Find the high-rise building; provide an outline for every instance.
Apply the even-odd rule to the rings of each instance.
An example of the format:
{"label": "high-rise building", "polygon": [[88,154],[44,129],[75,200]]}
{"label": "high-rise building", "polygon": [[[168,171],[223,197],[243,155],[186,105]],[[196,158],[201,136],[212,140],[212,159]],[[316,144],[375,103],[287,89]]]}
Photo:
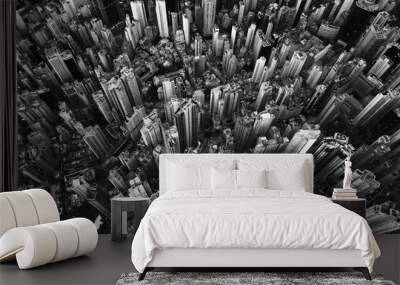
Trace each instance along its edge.
{"label": "high-rise building", "polygon": [[130,43],[131,43],[132,47],[135,48],[141,37],[140,24],[138,21],[131,21],[128,14],[127,16],[126,14],[125,36],[126,40]]}
{"label": "high-rise building", "polygon": [[195,47],[194,45],[195,49],[195,56],[199,56],[202,55],[202,49],[203,51],[202,42],[202,38],[200,34],[196,34],[195,39],[195,43],[194,41]]}
{"label": "high-rise building", "polygon": [[181,152],[180,141],[177,127],[175,125],[161,129],[163,130],[163,134],[164,144],[166,151],[166,153],[177,153]]}
{"label": "high-rise building", "polygon": [[140,131],[143,125],[143,119],[145,115],[145,112],[144,107],[139,107],[141,108],[134,107],[132,116],[126,118],[125,125],[128,132],[132,140],[135,141],[139,140],[139,139],[141,135]]}
{"label": "high-rise building", "polygon": [[203,27],[202,31],[204,36],[207,36],[212,34],[215,22],[216,8],[216,0],[204,0],[203,3]]}
{"label": "high-rise building", "polygon": [[266,58],[263,56],[259,58],[258,58],[255,65],[253,73],[251,80],[254,82],[259,83],[261,79],[264,68],[266,62]]}
{"label": "high-rise building", "polygon": [[169,36],[168,22],[166,6],[165,0],[156,0],[156,11],[159,34],[161,38],[168,38]]}
{"label": "high-rise building", "polygon": [[263,111],[261,112],[256,114],[254,122],[253,131],[253,136],[257,137],[266,135],[273,122],[275,118],[275,115],[270,113],[267,111]]}
{"label": "high-rise building", "polygon": [[377,94],[359,114],[354,118],[353,123],[354,126],[362,128],[366,127],[371,126],[377,123],[400,102],[400,92],[398,91],[389,90],[385,93],[381,93]]}
{"label": "high-rise building", "polygon": [[172,37],[175,38],[177,30],[179,29],[179,20],[178,18],[179,16],[177,12],[171,12],[171,23],[172,33]]}
{"label": "high-rise building", "polygon": [[234,142],[234,146],[235,152],[241,152],[245,151],[251,141],[252,136],[251,136],[253,128],[254,123],[254,119],[253,119],[248,116],[240,116],[236,118],[235,126],[233,132]]}
{"label": "high-rise building", "polygon": [[295,133],[295,134],[291,139],[284,152],[287,153],[307,153],[310,149],[316,142],[320,136],[321,135],[321,131],[317,128],[318,129],[301,129]]}
{"label": "high-rise building", "polygon": [[137,79],[132,68],[129,68],[125,67],[121,69],[121,79],[123,82],[131,103],[132,105],[139,106],[143,104],[142,96],[139,87],[137,80]]}
{"label": "high-rise building", "polygon": [[106,119],[108,123],[112,123],[114,120],[114,118],[112,114],[110,106],[107,101],[102,91],[101,92],[100,90],[93,93],[92,94],[93,99],[98,108],[103,115],[105,119]]}
{"label": "high-rise building", "polygon": [[102,129],[97,125],[93,126],[90,126],[86,128],[85,133],[83,139],[93,153],[97,158],[104,158],[109,154],[111,149],[111,145],[107,138],[106,137]]}
{"label": "high-rise building", "polygon": [[291,60],[286,62],[285,66],[283,68],[282,73],[282,77],[297,77],[300,73],[305,63],[307,58],[307,54],[305,52],[299,51],[295,51],[292,56]]}
{"label": "high-rise building", "polygon": [[145,8],[144,1],[140,0],[134,0],[136,1],[131,1],[130,3],[133,19],[138,21],[140,24],[140,28],[143,34],[144,32],[144,30],[147,25],[147,18]]}
{"label": "high-rise building", "polygon": [[174,117],[179,136],[179,140],[180,152],[182,152],[189,147],[193,147],[197,146],[198,140],[198,134],[200,122],[200,109],[196,101],[189,100],[180,106],[178,110],[175,113]]}
{"label": "high-rise building", "polygon": [[131,116],[133,112],[132,105],[130,101],[122,80],[120,79],[122,78],[114,77],[108,82],[108,90],[110,95],[113,99],[116,108],[120,115],[122,120],[125,116]]}
{"label": "high-rise building", "polygon": [[383,55],[384,56],[379,57],[375,63],[370,69],[367,74],[369,75],[371,74],[377,77],[377,78],[381,78],[391,66],[392,64],[391,60],[387,57]]}
{"label": "high-rise building", "polygon": [[247,50],[251,47],[253,43],[256,30],[256,23],[255,25],[254,23],[249,26],[246,37],[245,46]]}
{"label": "high-rise building", "polygon": [[320,79],[322,74],[322,70],[321,66],[317,65],[314,65],[312,69],[311,69],[307,78],[306,82],[310,88],[314,88],[318,83]]}
{"label": "high-rise building", "polygon": [[234,24],[235,25],[232,25],[231,31],[231,35],[230,39],[231,49],[234,50],[235,50],[236,39],[238,30],[238,26]]}
{"label": "high-rise building", "polygon": [[190,44],[190,21],[189,17],[185,14],[182,14],[182,24],[185,38],[185,42],[188,47]]}
{"label": "high-rise building", "polygon": [[255,104],[255,110],[258,112],[260,112],[264,110],[268,99],[272,94],[273,88],[268,81],[267,82],[263,82],[261,83],[257,98]]}
{"label": "high-rise building", "polygon": [[162,82],[164,98],[165,101],[167,101],[171,100],[172,97],[175,97],[175,88],[174,84],[171,80],[167,79]]}
{"label": "high-rise building", "polygon": [[46,49],[45,53],[48,61],[52,68],[59,78],[61,82],[66,82],[74,79],[70,71],[57,48],[53,47],[52,48]]}
{"label": "high-rise building", "polygon": [[163,139],[161,121],[158,116],[157,112],[154,109],[153,111],[143,118],[143,126],[140,131],[142,138],[144,142],[147,146],[155,147],[158,145],[163,143]]}

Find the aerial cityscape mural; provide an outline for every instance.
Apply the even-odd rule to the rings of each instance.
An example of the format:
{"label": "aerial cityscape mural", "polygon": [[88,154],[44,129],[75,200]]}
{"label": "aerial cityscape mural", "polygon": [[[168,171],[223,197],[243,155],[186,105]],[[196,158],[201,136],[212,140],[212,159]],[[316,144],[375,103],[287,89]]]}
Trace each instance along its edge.
{"label": "aerial cityscape mural", "polygon": [[375,233],[400,233],[400,4],[394,0],[333,0],[327,1],[305,0],[197,0],[193,1],[167,0],[49,0],[37,1],[18,0],[17,5],[17,32],[19,151],[19,188],[46,188],[55,198],[63,217],[84,216],[96,221],[100,232],[110,232],[110,198],[121,196],[156,197],[158,189],[158,157],[163,153],[313,153],[315,165],[315,193],[331,196],[334,187],[341,187],[345,159],[350,156],[353,170],[352,185],[358,192],[358,196],[367,199],[367,219]]}

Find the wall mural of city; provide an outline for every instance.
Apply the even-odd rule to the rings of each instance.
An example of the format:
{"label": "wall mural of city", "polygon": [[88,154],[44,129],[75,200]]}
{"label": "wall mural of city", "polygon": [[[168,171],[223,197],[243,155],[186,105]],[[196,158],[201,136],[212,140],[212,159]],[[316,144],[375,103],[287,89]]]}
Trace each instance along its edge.
{"label": "wall mural of city", "polygon": [[334,187],[340,187],[343,179],[344,160],[350,155],[353,169],[352,187],[358,190],[358,196],[367,199],[367,219],[375,233],[400,233],[400,7],[395,0],[337,0],[325,1],[303,0],[191,0],[119,0],[19,0],[17,4],[17,33],[19,148],[19,188],[45,188],[54,196],[63,217],[85,216],[96,222],[100,232],[110,232],[110,198],[118,196],[156,197],[158,189],[158,157],[163,153],[313,153],[315,163],[315,192],[330,196]]}

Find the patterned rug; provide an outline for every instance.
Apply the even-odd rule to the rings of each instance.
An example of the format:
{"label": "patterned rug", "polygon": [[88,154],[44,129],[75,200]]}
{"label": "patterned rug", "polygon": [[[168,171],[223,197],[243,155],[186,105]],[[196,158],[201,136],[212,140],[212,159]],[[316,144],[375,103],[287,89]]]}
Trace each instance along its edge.
{"label": "patterned rug", "polygon": [[199,284],[226,285],[243,285],[247,284],[280,285],[296,285],[300,284],[315,285],[356,285],[360,284],[377,285],[396,285],[391,281],[385,280],[380,276],[373,275],[373,281],[366,280],[361,273],[357,272],[267,272],[148,272],[144,280],[138,282],[138,273],[133,273],[123,274],[115,285],[139,285],[154,284],[161,285],[165,284],[174,285]]}

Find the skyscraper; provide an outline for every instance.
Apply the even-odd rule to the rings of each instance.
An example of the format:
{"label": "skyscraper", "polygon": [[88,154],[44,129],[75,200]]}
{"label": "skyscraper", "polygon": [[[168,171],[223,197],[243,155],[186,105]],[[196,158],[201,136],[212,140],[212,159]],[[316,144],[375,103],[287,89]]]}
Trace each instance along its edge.
{"label": "skyscraper", "polygon": [[263,57],[258,58],[255,65],[253,73],[251,80],[254,82],[258,83],[260,82],[264,67],[266,62],[266,58],[262,56]]}
{"label": "skyscraper", "polygon": [[161,38],[168,38],[169,36],[168,22],[166,6],[165,0],[156,0],[156,10],[157,20],[159,32]]}
{"label": "skyscraper", "polygon": [[178,131],[179,137],[179,141],[180,151],[183,152],[186,148],[191,147],[195,147],[198,142],[198,133],[200,121],[200,109],[196,101],[189,100],[180,106],[180,107],[176,112],[174,116],[176,126]]}
{"label": "skyscraper", "polygon": [[143,104],[142,96],[138,85],[137,79],[132,68],[129,68],[125,67],[121,69],[121,79],[123,82],[128,95],[132,105],[139,106]]}
{"label": "skyscraper", "polygon": [[255,110],[258,112],[260,112],[264,110],[268,99],[268,97],[272,95],[273,88],[270,84],[269,82],[262,82],[259,90],[257,98],[255,104]]}
{"label": "skyscraper", "polygon": [[254,122],[253,131],[253,135],[256,137],[261,136],[265,136],[267,133],[273,122],[275,118],[275,115],[270,113],[267,111],[263,111],[261,112],[256,114],[256,116]]}
{"label": "skyscraper", "polygon": [[140,137],[140,131],[143,125],[143,118],[145,115],[144,107],[139,107],[141,108],[134,107],[133,114],[129,117],[126,118],[125,125],[128,132],[130,136],[133,141],[137,141]]}
{"label": "skyscraper", "polygon": [[389,90],[385,93],[378,93],[358,115],[354,118],[353,123],[355,126],[363,128],[377,123],[381,119],[397,105],[400,101],[400,92],[398,91]]}
{"label": "skyscraper", "polygon": [[143,125],[140,131],[143,140],[146,145],[154,147],[158,145],[163,143],[163,139],[161,121],[158,116],[157,112],[155,110],[143,118]]}
{"label": "skyscraper", "polygon": [[207,36],[212,34],[215,22],[216,8],[216,0],[204,0],[203,3],[203,27],[202,31],[204,36]]}
{"label": "skyscraper", "polygon": [[53,47],[52,48],[46,49],[45,53],[48,61],[52,68],[59,78],[61,82],[66,82],[74,79],[70,71],[57,48]]}
{"label": "skyscraper", "polygon": [[84,137],[83,138],[85,142],[97,158],[103,158],[107,156],[110,151],[111,147],[111,145],[105,135],[102,129],[97,125],[93,126],[90,126],[86,128]]}
{"label": "skyscraper", "polygon": [[185,42],[188,47],[190,44],[190,21],[189,17],[185,14],[182,14],[182,24],[185,38]]}
{"label": "skyscraper", "polygon": [[147,17],[146,15],[144,1],[140,0],[134,0],[136,1],[131,1],[130,3],[133,19],[139,21],[141,30],[143,34],[145,28],[147,25]]}

